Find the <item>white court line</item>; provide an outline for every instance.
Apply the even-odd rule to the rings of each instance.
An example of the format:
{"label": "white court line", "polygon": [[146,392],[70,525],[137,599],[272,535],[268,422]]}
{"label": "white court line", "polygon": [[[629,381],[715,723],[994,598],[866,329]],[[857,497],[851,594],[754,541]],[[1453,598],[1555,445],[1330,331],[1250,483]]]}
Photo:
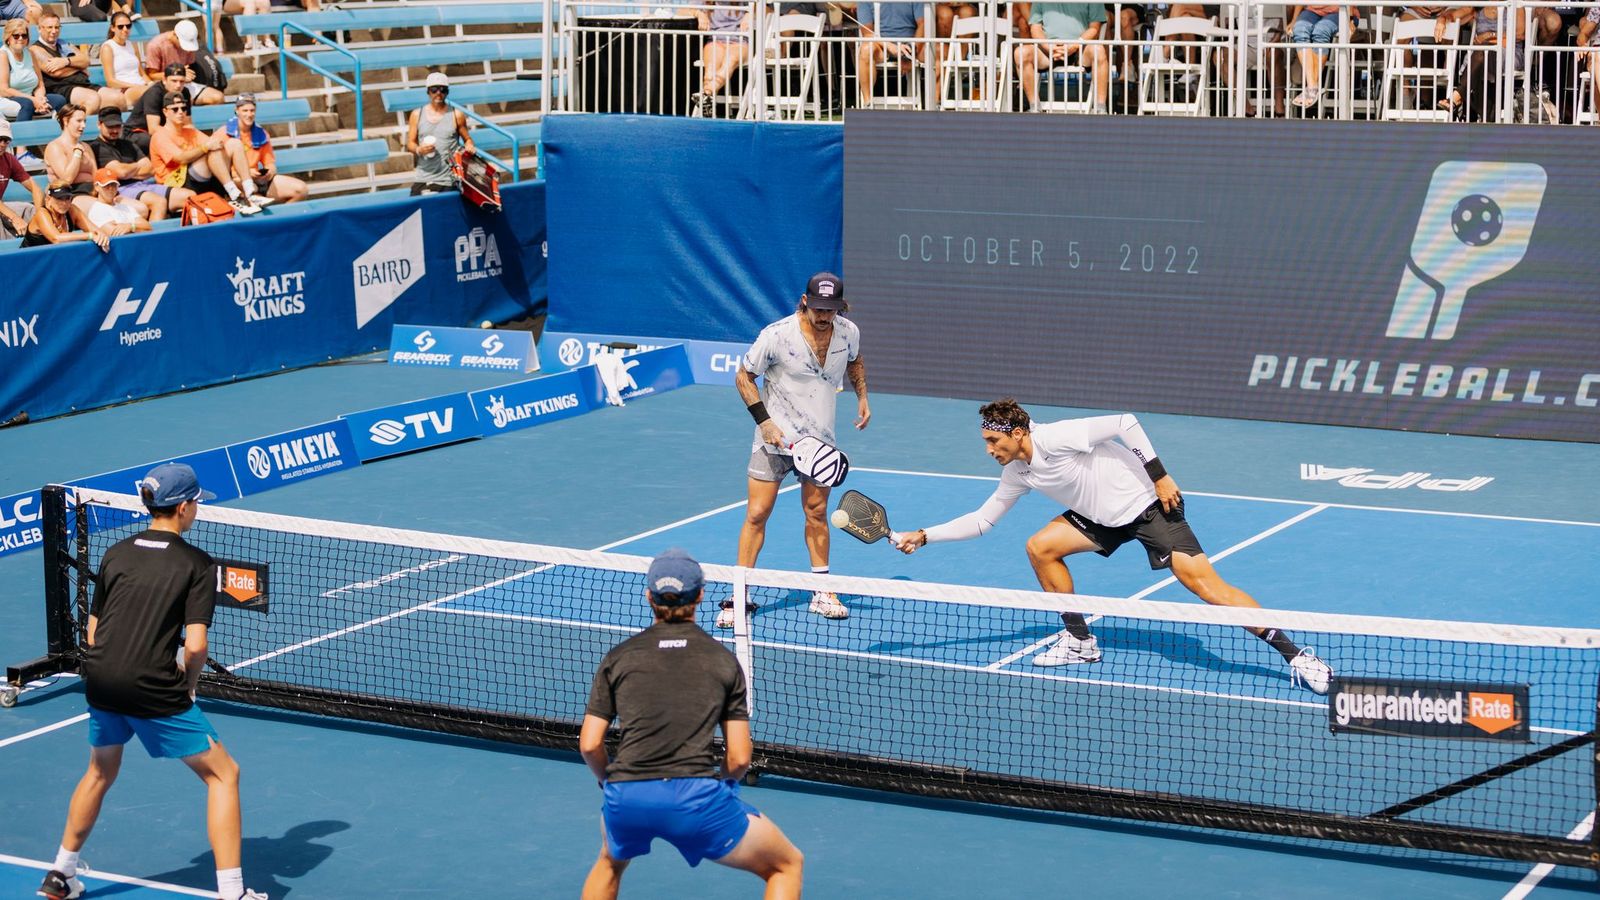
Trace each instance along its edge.
{"label": "white court line", "polygon": [[19,735],[13,736],[0,741],[1,748],[84,721],[89,718],[88,713],[84,713]]}
{"label": "white court line", "polygon": [[[1543,524],[1568,525],[1600,528],[1600,522],[1581,521],[1409,508],[1366,505],[1330,502],[1320,503],[1312,501],[1223,493],[1184,490],[1183,494],[1192,496],[1308,506],[1318,505],[1334,508],[1366,511],[1387,512]],[[997,482],[998,477],[864,467],[852,467],[852,471],[902,475]]]}
{"label": "white court line", "polygon": [[[216,898],[216,890],[203,890],[131,876],[120,875],[91,869],[85,875],[92,879],[151,888],[184,895],[211,898]],[[8,864],[47,871],[53,867],[53,863],[0,854],[0,863]]]}
{"label": "white court line", "polygon": [[[246,668],[276,657],[421,611],[546,570],[551,566],[541,566],[451,595],[336,630],[232,665],[230,669]],[[594,548],[594,552],[602,552],[746,505],[748,500],[735,502]],[[87,714],[81,714],[24,734],[0,741],[0,748],[87,720]],[[780,489],[779,493],[797,489],[797,483]]]}
{"label": "white court line", "polygon": [[[1210,558],[1212,562],[1219,561],[1268,537],[1328,508],[1328,504],[1320,504],[1219,552]],[[1057,633],[1034,643],[989,665],[990,669],[997,670],[1055,641],[1061,632]],[[1168,577],[1130,596],[1129,599],[1138,600],[1143,599],[1160,589],[1176,582],[1176,576]],[[1103,617],[1100,613],[1085,617],[1085,623],[1091,623]]]}
{"label": "white court line", "polygon": [[[1503,900],[1523,900],[1536,888],[1538,884],[1554,870],[1554,864],[1542,863],[1533,867],[1520,882],[1504,895]],[[1588,837],[1594,825],[1595,813],[1591,812],[1579,822],[1567,836],[1567,840],[1582,840]]]}

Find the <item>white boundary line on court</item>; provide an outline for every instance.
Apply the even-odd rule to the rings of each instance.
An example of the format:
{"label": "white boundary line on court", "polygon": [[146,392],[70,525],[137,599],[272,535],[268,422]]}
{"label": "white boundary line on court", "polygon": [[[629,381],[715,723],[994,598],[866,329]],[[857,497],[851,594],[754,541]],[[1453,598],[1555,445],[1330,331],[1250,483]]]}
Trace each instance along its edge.
{"label": "white boundary line on court", "polygon": [[[1320,503],[1312,501],[1223,493],[1192,491],[1184,491],[1185,495],[1222,499],[1228,499],[1309,506],[1318,505],[1334,508],[1367,511],[1388,512],[1543,524],[1566,525],[1600,528],[1600,522],[1582,521],[1410,508],[1378,506],[1332,502]],[[999,477],[954,474],[920,471],[865,467],[852,467],[853,471],[903,475],[997,482]]]}
{"label": "white boundary line on court", "polygon": [[[1522,900],[1531,894],[1538,884],[1554,870],[1555,865],[1547,863],[1542,863],[1534,866],[1520,882],[1504,895],[1503,900]],[[1567,840],[1583,840],[1590,834],[1595,822],[1595,813],[1591,812],[1579,822],[1567,836]]]}
{"label": "white boundary line on court", "polygon": [[[1227,548],[1208,558],[1214,563],[1227,557],[1328,508],[1328,504],[1320,504]],[[990,664],[987,668],[997,670],[1055,641],[1061,632],[1049,636]],[[1160,589],[1176,582],[1176,576],[1170,576],[1130,596],[1130,600],[1141,600]],[[1091,623],[1103,617],[1098,613],[1085,618],[1086,622]]]}
{"label": "white boundary line on court", "polygon": [[[216,890],[203,890],[131,876],[102,872],[91,869],[84,874],[91,879],[151,888],[184,895],[211,898],[216,898]],[[1,863],[48,871],[53,867],[53,863],[0,854]]]}
{"label": "white boundary line on court", "polygon": [[[230,669],[244,668],[295,651],[427,609],[540,572],[552,567],[553,564],[538,567],[457,593],[326,633],[232,665]],[[590,552],[602,552],[747,505],[747,499],[731,503],[603,545]],[[81,714],[23,734],[0,740],[0,748],[87,720],[88,714]],[[779,493],[795,490],[799,487],[798,483],[780,489]]]}

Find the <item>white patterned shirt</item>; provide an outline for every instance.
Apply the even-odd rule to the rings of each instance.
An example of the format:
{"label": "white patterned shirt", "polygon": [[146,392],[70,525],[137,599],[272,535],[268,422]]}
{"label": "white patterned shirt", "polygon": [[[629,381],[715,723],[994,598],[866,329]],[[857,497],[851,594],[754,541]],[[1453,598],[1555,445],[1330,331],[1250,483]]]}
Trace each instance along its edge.
{"label": "white patterned shirt", "polygon": [[[860,356],[860,330],[847,317],[835,316],[825,361],[820,363],[801,329],[797,312],[766,327],[744,355],[741,365],[748,374],[762,379],[762,397],[768,413],[782,432],[786,443],[791,444],[804,436],[812,436],[836,447],[835,431],[837,395],[845,383],[847,366]],[[757,425],[753,440],[753,450],[765,446]]]}

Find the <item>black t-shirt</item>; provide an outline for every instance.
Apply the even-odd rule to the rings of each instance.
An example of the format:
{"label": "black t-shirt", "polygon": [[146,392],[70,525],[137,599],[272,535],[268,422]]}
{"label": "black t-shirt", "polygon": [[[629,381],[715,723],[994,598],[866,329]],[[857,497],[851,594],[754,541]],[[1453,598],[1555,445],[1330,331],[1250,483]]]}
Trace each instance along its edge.
{"label": "black t-shirt", "polygon": [[188,624],[210,625],[216,593],[216,565],[210,556],[171,532],[149,530],[113,545],[105,554],[95,584],[91,613],[98,619],[94,645],[85,653],[84,676],[87,701],[96,708],[149,719],[182,713],[192,705],[176,662],[181,627]]}
{"label": "black t-shirt", "polygon": [[720,762],[713,749],[714,730],[723,721],[749,719],[744,673],[732,653],[693,623],[658,623],[610,649],[595,674],[586,713],[620,723],[621,743],[606,772],[610,781],[634,781],[667,778],[717,777]]}
{"label": "black t-shirt", "polygon": [[136,164],[147,158],[130,139],[124,138],[110,140],[102,137],[88,143],[95,153],[97,168],[104,168],[108,163],[115,162],[126,164]]}
{"label": "black t-shirt", "polygon": [[[47,75],[41,70],[37,73],[43,81],[47,91],[69,97],[71,89],[77,87],[94,88],[86,71],[71,68],[65,77],[58,78]],[[68,44],[67,51],[62,52],[60,43],[53,47],[37,39],[31,46],[39,48],[49,58],[66,58],[79,52]]]}
{"label": "black t-shirt", "polygon": [[163,100],[166,92],[162,83],[155,83],[143,93],[132,112],[127,118],[125,129],[148,131],[147,117],[153,115],[158,117],[160,126],[166,124]]}

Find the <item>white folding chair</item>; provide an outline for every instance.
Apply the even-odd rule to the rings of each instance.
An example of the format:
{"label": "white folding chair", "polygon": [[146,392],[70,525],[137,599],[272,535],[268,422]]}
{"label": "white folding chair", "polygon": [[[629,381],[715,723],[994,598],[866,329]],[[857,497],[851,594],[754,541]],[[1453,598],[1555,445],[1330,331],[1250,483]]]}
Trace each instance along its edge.
{"label": "white folding chair", "polygon": [[[820,103],[816,87],[817,71],[823,21],[821,15],[789,14],[767,18],[768,28],[762,51],[767,90],[762,106],[778,120],[804,120],[808,108],[815,117],[820,118]],[[755,105],[752,101],[754,78],[747,81],[745,102],[741,103],[741,116],[753,118]]]}
{"label": "white folding chair", "polygon": [[1052,61],[1051,67],[1039,73],[1021,73],[1019,77],[1041,77],[1045,80],[1039,89],[1037,108],[1040,112],[1056,112],[1091,113],[1093,108],[1094,90],[1091,71],[1088,67]]}
{"label": "white folding chair", "polygon": [[952,25],[951,39],[945,44],[941,65],[940,110],[989,110],[1006,87],[1010,72],[1009,58],[1011,25],[1008,18],[976,16],[957,20]]}
{"label": "white folding chair", "polygon": [[[1204,116],[1209,115],[1210,93],[1209,73],[1212,48],[1208,44],[1223,34],[1211,20],[1197,17],[1163,18],[1156,23],[1150,55],[1140,68],[1140,114]],[[1169,39],[1176,35],[1193,35],[1204,44],[1200,46],[1172,46]]]}
{"label": "white folding chair", "polygon": [[[1450,96],[1454,90],[1457,52],[1455,46],[1459,31],[1459,22],[1446,23],[1443,43],[1411,46],[1410,41],[1417,38],[1434,39],[1436,24],[1434,20],[1419,19],[1397,22],[1389,39],[1384,70],[1381,115],[1385,121],[1450,121],[1451,110],[1438,108],[1438,101]],[[1407,50],[1414,56],[1411,65],[1404,64]],[[1411,106],[1407,101],[1417,97],[1421,102]]]}

